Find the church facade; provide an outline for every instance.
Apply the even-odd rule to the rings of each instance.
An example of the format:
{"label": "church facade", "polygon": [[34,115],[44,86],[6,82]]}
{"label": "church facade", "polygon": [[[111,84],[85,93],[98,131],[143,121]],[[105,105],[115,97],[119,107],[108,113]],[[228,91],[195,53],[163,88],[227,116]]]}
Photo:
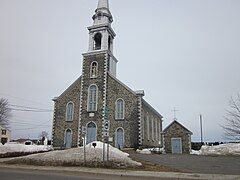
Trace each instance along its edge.
{"label": "church facade", "polygon": [[102,141],[109,138],[111,140],[110,144],[120,149],[125,148],[140,147],[150,147],[159,146],[162,141],[161,133],[162,131],[162,116],[148,103],[143,99],[144,95],[144,90],[134,91],[120,81],[116,77],[117,65],[118,61],[113,54],[113,43],[116,35],[111,26],[113,19],[112,15],[109,9],[109,5],[108,0],[99,0],[97,8],[93,17],[94,24],[88,28],[89,32],[89,45],[88,52],[83,54],[82,75],[68,88],[60,96],[53,99],[54,103],[54,110],[52,138],[54,148],[69,148],[81,146],[85,143],[87,144],[96,141]]}

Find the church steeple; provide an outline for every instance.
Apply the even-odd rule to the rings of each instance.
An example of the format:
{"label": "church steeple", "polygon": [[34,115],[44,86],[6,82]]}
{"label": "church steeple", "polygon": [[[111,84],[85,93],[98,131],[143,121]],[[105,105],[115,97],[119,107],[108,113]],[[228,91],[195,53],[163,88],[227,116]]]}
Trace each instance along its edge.
{"label": "church steeple", "polygon": [[108,62],[107,64],[108,70],[112,75],[116,76],[116,67],[117,61],[113,54],[113,42],[116,35],[111,26],[113,19],[112,15],[109,9],[109,1],[107,0],[98,0],[98,5],[92,18],[93,20],[93,25],[89,27],[88,26],[89,34],[89,43],[88,54],[94,54],[103,52],[103,51],[108,53]]}
{"label": "church steeple", "polygon": [[108,0],[99,0],[97,8],[95,11],[95,15],[93,16],[94,24],[108,23],[112,23],[113,19],[111,13],[109,9],[109,5]]}
{"label": "church steeple", "polygon": [[88,27],[90,39],[89,40],[89,52],[99,50],[109,50],[112,54],[113,50],[113,40],[115,36],[115,33],[111,27],[111,23],[113,22],[113,18],[111,13],[109,9],[109,4],[108,0],[99,0],[98,3],[97,10],[96,8],[95,13],[92,18],[93,18],[93,26]]}
{"label": "church steeple", "polygon": [[99,0],[97,9],[105,9],[109,10],[109,5],[108,0]]}

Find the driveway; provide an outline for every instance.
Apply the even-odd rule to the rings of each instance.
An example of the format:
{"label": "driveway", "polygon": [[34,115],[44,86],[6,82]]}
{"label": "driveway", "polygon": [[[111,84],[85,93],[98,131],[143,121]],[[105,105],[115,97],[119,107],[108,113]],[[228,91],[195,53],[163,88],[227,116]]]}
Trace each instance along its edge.
{"label": "driveway", "polygon": [[149,162],[153,164],[157,164],[166,166],[174,168],[179,170],[183,172],[193,173],[214,174],[223,174],[236,175],[240,175],[240,156],[208,156],[186,155],[171,155],[173,154],[161,155],[155,154],[149,155],[134,153],[130,153],[130,157],[134,159],[134,160],[143,161]]}

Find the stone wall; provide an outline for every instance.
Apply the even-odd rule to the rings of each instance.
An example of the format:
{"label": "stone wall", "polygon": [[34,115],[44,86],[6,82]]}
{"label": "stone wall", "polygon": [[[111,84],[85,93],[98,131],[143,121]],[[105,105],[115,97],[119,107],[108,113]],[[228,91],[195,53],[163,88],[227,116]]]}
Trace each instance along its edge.
{"label": "stone wall", "polygon": [[[109,108],[110,132],[110,136],[113,137],[114,141],[112,143],[113,146],[115,146],[115,134],[116,130],[120,127],[124,129],[124,138],[125,146],[126,148],[138,146],[138,139],[139,135],[138,124],[138,106],[137,97],[135,93],[133,92],[128,88],[117,80],[112,76],[108,74],[107,97],[107,104]],[[122,98],[125,102],[125,116],[124,120],[116,120],[115,117],[115,102],[120,98]]]}
{"label": "stone wall", "polygon": [[182,152],[185,153],[190,153],[191,148],[191,134],[184,128],[177,123],[174,123],[168,127],[166,131],[165,130],[163,135],[164,141],[163,139],[164,143],[165,151],[167,153],[172,153],[171,138],[181,138],[182,140]]}
{"label": "stone wall", "polygon": [[[162,119],[150,108],[144,103],[143,102],[142,115],[142,147],[160,147],[162,143],[162,135],[161,137],[162,129]],[[154,123],[153,126],[153,130],[152,127],[152,118]],[[161,144],[159,144],[159,140],[161,143]],[[157,124],[157,128],[156,130],[156,126]],[[149,129],[148,131],[148,127],[149,125]],[[157,129],[157,133],[156,135],[156,131]]]}
{"label": "stone wall", "polygon": [[[81,86],[81,78],[79,78],[59,97],[55,100],[54,114],[53,123],[53,130],[52,134],[53,144],[54,147],[62,148],[66,146],[64,144],[65,132],[68,128],[72,130],[72,145],[73,147],[77,147],[78,132],[79,114],[79,98]],[[66,107],[68,103],[68,102],[72,101],[74,105],[74,109],[73,122],[66,122]]]}
{"label": "stone wall", "polygon": [[[84,125],[86,127],[88,123],[93,122],[96,124],[97,128],[97,139],[98,141],[102,141],[102,122],[103,116],[104,102],[105,80],[106,64],[106,60],[107,56],[106,52],[98,52],[100,53],[90,54],[84,55],[83,64],[82,94],[81,101],[82,105],[81,114],[80,121],[81,119],[81,130]],[[88,90],[91,84],[93,84],[97,85],[98,89],[97,107],[97,111],[92,112],[87,111],[88,97]],[[95,78],[91,78],[90,75],[90,69],[91,63],[95,60],[98,64],[98,76]],[[84,144],[83,143],[83,142],[80,137],[80,145]]]}

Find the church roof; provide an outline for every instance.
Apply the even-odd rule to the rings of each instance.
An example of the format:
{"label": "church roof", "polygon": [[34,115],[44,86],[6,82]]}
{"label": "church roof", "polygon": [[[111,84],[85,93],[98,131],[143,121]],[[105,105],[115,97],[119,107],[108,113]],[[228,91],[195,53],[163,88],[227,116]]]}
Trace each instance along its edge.
{"label": "church roof", "polygon": [[163,133],[167,133],[166,132],[173,124],[177,124],[182,127],[185,131],[188,131],[186,132],[192,135],[193,133],[180,123],[177,121],[175,120],[163,130]]}
{"label": "church roof", "polygon": [[158,117],[162,119],[164,117],[160,114],[159,113],[159,112],[152,107],[147,101],[143,99],[142,103],[143,101],[143,105],[144,104],[155,113]]}
{"label": "church roof", "polygon": [[75,82],[71,84],[59,97],[52,98],[54,99],[51,100],[55,101],[62,97],[69,91],[78,83],[81,81],[81,77],[83,76],[81,76],[75,81],[73,81]]}
{"label": "church roof", "polygon": [[[118,79],[110,74],[109,72],[108,75],[118,82],[120,84],[125,87],[125,88],[133,94],[137,96],[138,95],[140,95],[137,93],[144,93],[144,92],[143,90],[139,91],[134,91]],[[164,117],[160,114],[159,113],[159,112],[152,107],[149,103],[142,98],[142,101],[144,105],[145,105],[155,113],[158,117],[162,119]]]}

